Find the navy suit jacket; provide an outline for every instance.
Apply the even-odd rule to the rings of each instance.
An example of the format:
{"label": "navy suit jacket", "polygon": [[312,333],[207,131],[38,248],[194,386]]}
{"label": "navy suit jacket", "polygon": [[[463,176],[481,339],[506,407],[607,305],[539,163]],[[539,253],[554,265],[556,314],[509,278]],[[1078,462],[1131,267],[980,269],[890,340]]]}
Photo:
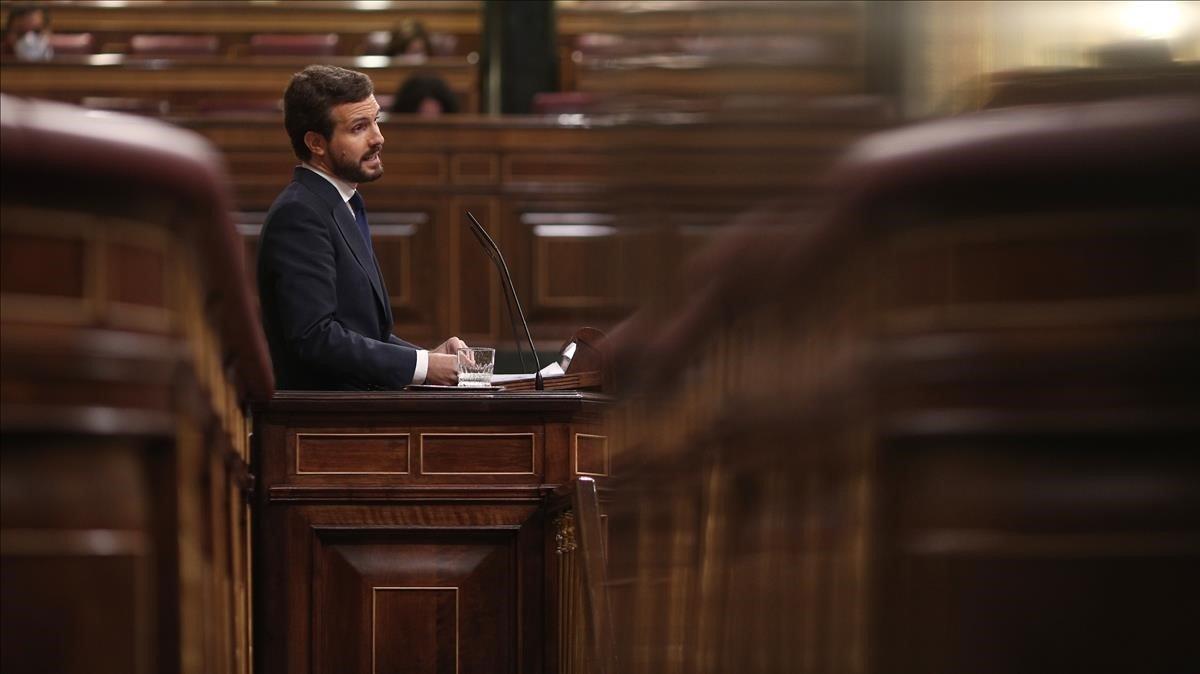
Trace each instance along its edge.
{"label": "navy suit jacket", "polygon": [[257,272],[263,322],[273,362],[278,389],[397,389],[411,383],[416,363],[417,347],[390,334],[393,321],[388,295],[379,268],[352,215],[336,188],[321,176],[305,168],[296,167],[293,178],[268,211],[260,237]]}

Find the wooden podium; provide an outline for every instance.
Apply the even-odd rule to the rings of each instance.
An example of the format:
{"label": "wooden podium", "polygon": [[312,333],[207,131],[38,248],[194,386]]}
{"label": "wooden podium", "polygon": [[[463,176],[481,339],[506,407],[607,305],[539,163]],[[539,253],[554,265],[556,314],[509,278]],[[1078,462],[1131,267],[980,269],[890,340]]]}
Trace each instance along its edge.
{"label": "wooden podium", "polygon": [[607,476],[609,469],[608,441],[600,429],[605,396],[576,391],[506,392],[398,392],[392,393],[282,392],[255,409],[254,472],[258,476],[256,526],[256,660],[258,672],[556,672],[563,608],[557,605],[554,522],[547,521],[547,501],[554,490],[579,475]]}

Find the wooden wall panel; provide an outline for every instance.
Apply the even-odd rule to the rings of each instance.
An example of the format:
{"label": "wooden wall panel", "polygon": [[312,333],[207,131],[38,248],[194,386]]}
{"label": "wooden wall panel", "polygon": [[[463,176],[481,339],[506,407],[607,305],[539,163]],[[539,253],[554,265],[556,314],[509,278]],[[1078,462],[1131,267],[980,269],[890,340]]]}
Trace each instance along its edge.
{"label": "wooden wall panel", "polygon": [[[267,397],[273,388],[265,345],[243,278],[225,179],[212,151],[193,135],[159,123],[110,117],[5,97],[3,124],[3,275],[0,279],[0,426],[3,432],[2,549],[3,671],[246,673],[250,648],[247,532],[247,438],[243,404],[253,391]],[[63,193],[62,180],[76,187]]]}
{"label": "wooden wall panel", "polygon": [[415,197],[396,203],[394,209],[376,208],[371,201],[366,201],[374,248],[389,293],[397,334],[423,346],[435,347],[438,334],[434,328],[443,322],[445,309],[438,303],[436,270],[445,262],[443,229],[446,221],[444,205],[440,199]]}
{"label": "wooden wall panel", "polygon": [[[86,241],[30,233],[14,234],[7,239],[3,254],[2,288],[5,295],[45,296],[82,299],[85,295],[84,288],[88,274]],[[44,274],[47,267],[59,270],[57,274]],[[15,213],[10,217],[20,217]]]}
{"label": "wooden wall panel", "polygon": [[[463,642],[461,632],[460,587],[372,587],[372,667],[386,671],[459,672]],[[391,636],[380,639],[380,634]]]}
{"label": "wooden wall panel", "polygon": [[601,435],[575,432],[573,436],[573,470],[576,475],[609,476],[611,468],[611,458],[607,436]]}
{"label": "wooden wall panel", "polygon": [[497,183],[500,177],[500,163],[498,158],[495,154],[485,153],[457,153],[452,156],[451,174],[452,182],[461,185],[492,185]]}
{"label": "wooden wall panel", "polygon": [[463,672],[516,672],[516,532],[338,530],[314,532],[314,658],[317,672],[371,671],[456,673]]}
{"label": "wooden wall panel", "polygon": [[531,310],[544,309],[585,309],[597,306],[620,307],[619,287],[620,267],[612,262],[620,259],[615,231],[597,236],[573,236],[571,232],[543,233],[535,229],[533,233],[533,279],[534,295],[531,301]]}
{"label": "wooden wall panel", "polygon": [[151,672],[153,663],[156,576],[156,542],[148,530],[153,507],[141,473],[141,453],[147,449],[138,442],[99,442],[83,445],[6,436],[4,442],[3,537],[3,644],[0,654],[5,672],[60,671]]}
{"label": "wooden wall panel", "polygon": [[422,475],[524,475],[537,476],[538,450],[537,436],[533,433],[497,433],[481,432],[460,433],[435,431],[420,433],[420,471]]}
{"label": "wooden wall panel", "polygon": [[[276,110],[291,76],[312,62],[313,56],[247,57],[229,60],[220,57],[172,58],[145,58],[103,54],[101,64],[92,63],[91,57],[62,58],[49,62],[4,62],[1,90],[8,94],[87,104],[88,99],[115,99],[126,102],[135,111],[158,114],[210,113],[221,116],[234,112]],[[393,96],[404,81],[418,71],[434,69],[464,104],[464,112],[479,112],[478,65],[458,57],[430,59],[420,63],[377,56],[356,58],[340,57],[323,57],[322,62],[363,71],[372,78],[377,95]],[[418,166],[411,170],[419,173],[428,167]]]}
{"label": "wooden wall panel", "polygon": [[508,307],[502,287],[501,272],[487,255],[483,246],[469,231],[468,212],[472,213],[496,241],[502,241],[499,202],[495,197],[451,197],[450,202],[450,218],[447,224],[446,238],[450,243],[450,320],[447,332],[461,337],[469,343],[490,343],[503,333],[501,326],[508,323]]}
{"label": "wooden wall panel", "polygon": [[375,434],[355,433],[342,434],[324,433],[296,433],[296,474],[406,474],[412,472],[412,456],[409,433],[379,433]]}
{"label": "wooden wall panel", "polygon": [[[829,210],[780,230],[747,228],[712,246],[664,295],[659,312],[619,339],[643,380],[603,431],[613,437],[611,589],[619,612],[615,650],[636,671],[734,671],[753,661],[763,670],[829,672],[1036,672],[1188,669],[1200,656],[1184,625],[1195,623],[1200,586],[1190,569],[1200,557],[1200,479],[1195,452],[1200,421],[1200,243],[1194,189],[1197,101],[1161,99],[993,111],[884,134],[849,156]],[[999,141],[993,132],[1001,126],[1015,131]]]}
{"label": "wooden wall panel", "polygon": [[[393,297],[396,334],[428,347],[456,334],[473,344],[508,345],[511,329],[498,275],[466,228],[466,211],[472,210],[503,250],[540,349],[555,349],[580,325],[610,328],[627,315],[637,300],[662,287],[697,242],[738,223],[744,211],[784,192],[794,199],[817,198],[820,178],[842,149],[886,120],[882,107],[867,104],[849,109],[807,109],[786,120],[754,125],[737,119],[626,125],[598,117],[593,125],[548,119],[459,116],[431,121],[393,119],[383,122],[385,177],[361,187],[373,228],[380,223],[416,224],[415,233],[396,231],[392,242],[377,234],[376,249]],[[224,120],[193,117],[180,120],[219,144],[233,170],[233,187],[245,219],[244,236],[254,238],[253,226],[287,182],[294,160],[278,119]],[[601,236],[566,236],[580,223],[616,229]],[[568,225],[567,230],[536,230],[540,225]],[[416,223],[409,212],[429,219]]]}
{"label": "wooden wall panel", "polygon": [[[553,540],[544,508],[548,494],[571,476],[570,429],[595,430],[603,400],[588,393],[550,391],[534,394],[284,392],[256,409],[256,473],[262,486],[258,494],[256,598],[257,670],[264,674],[320,672],[359,673],[390,671],[441,672],[545,672],[556,657],[547,635],[558,610],[549,600],[548,540]],[[297,438],[321,437],[329,450],[321,459],[346,471],[336,474],[298,474],[293,446]],[[415,455],[411,474],[367,475],[385,453],[400,445],[402,437]]]}

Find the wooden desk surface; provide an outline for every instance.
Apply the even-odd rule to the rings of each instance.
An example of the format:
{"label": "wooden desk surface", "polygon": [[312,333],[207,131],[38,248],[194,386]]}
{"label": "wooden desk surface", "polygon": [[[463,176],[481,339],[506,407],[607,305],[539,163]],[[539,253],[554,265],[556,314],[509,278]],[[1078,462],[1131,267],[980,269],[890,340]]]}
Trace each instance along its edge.
{"label": "wooden desk surface", "polygon": [[411,391],[382,392],[322,391],[279,391],[271,399],[256,406],[260,414],[270,415],[300,413],[340,414],[351,412],[378,414],[430,414],[505,413],[567,414],[576,413],[610,402],[610,398],[602,394],[575,391],[511,392],[474,393],[453,391],[442,393]]}

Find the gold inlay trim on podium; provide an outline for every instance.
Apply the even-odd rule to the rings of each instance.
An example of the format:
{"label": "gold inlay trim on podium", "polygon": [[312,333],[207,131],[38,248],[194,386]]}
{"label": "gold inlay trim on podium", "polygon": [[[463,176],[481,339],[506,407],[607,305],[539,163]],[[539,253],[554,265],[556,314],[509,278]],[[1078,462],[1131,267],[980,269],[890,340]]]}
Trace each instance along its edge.
{"label": "gold inlay trim on podium", "polygon": [[[603,477],[608,477],[611,471],[609,447],[608,444],[608,437],[604,435],[589,434],[583,433],[575,433],[573,437],[572,448],[572,470],[575,475],[579,475]],[[587,438],[595,438],[603,441],[603,448],[602,453],[604,469],[603,473],[586,472],[578,470],[578,463],[579,441],[580,437]]]}
{"label": "gold inlay trim on podium", "polygon": [[[537,445],[535,434],[531,432],[499,433],[421,433],[419,443],[419,469],[421,475],[536,475],[536,455]],[[466,471],[450,471],[432,472],[424,470],[424,440],[426,436],[430,437],[439,436],[447,436],[481,438],[530,437],[530,471],[506,472]]]}
{"label": "gold inlay trim on podium", "polygon": [[[411,433],[321,433],[297,432],[295,436],[295,469],[297,475],[406,475],[411,473]],[[305,471],[300,469],[300,445],[302,437],[345,437],[349,438],[364,437],[390,437],[397,438],[404,437],[406,441],[405,449],[406,459],[406,467],[404,471]]]}
{"label": "gold inlay trim on podium", "polygon": [[458,673],[460,660],[459,651],[460,642],[459,625],[459,587],[455,586],[446,587],[426,586],[378,586],[372,588],[371,632],[372,636],[371,652],[372,660],[372,674],[377,672],[377,635],[376,631],[377,617],[377,593],[381,591],[453,591],[455,600],[455,672]]}

